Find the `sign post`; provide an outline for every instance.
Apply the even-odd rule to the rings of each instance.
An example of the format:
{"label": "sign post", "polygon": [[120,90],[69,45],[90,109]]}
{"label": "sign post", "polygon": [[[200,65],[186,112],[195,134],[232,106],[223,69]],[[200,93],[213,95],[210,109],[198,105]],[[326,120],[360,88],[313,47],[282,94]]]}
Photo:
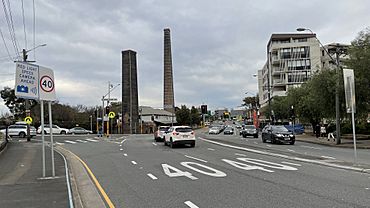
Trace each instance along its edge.
{"label": "sign post", "polygon": [[353,136],[354,152],[354,162],[356,165],[357,161],[357,156],[356,141],[355,126],[355,122],[354,113],[356,112],[355,103],[355,90],[354,73],[352,69],[343,69],[344,85],[345,91],[346,105],[347,113],[351,113],[352,121]]}

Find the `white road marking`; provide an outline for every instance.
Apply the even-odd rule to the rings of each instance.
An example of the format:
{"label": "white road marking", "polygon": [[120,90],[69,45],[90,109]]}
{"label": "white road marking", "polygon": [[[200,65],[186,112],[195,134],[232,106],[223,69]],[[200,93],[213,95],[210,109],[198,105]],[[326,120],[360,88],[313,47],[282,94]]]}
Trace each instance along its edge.
{"label": "white road marking", "polygon": [[254,142],[254,144],[258,144],[258,142]]}
{"label": "white road marking", "polygon": [[184,202],[188,207],[193,208],[199,208],[199,207],[190,201],[186,201]]}
{"label": "white road marking", "polygon": [[336,158],[329,156],[320,156],[323,158],[327,159],[331,159],[335,160]]}
{"label": "white road marking", "polygon": [[99,142],[99,141],[92,139],[85,139],[88,141],[95,142]]}
{"label": "white road marking", "polygon": [[122,147],[120,150],[121,151],[123,151]]}
{"label": "white road marking", "polygon": [[235,155],[240,156],[247,156],[244,154],[235,153]]}
{"label": "white road marking", "polygon": [[292,163],[283,161],[283,162],[280,163],[296,166],[302,166],[300,164]]}
{"label": "white road marking", "polygon": [[56,142],[56,144],[60,145],[64,145],[64,143],[62,143]]}
{"label": "white road marking", "polygon": [[270,145],[265,145],[268,147],[273,147]]}
{"label": "white road marking", "polygon": [[63,141],[71,144],[76,144],[76,142],[67,140]]}
{"label": "white road marking", "polygon": [[79,140],[75,140],[82,143],[87,143],[87,141]]}
{"label": "white road marking", "polygon": [[369,188],[364,188],[367,190],[369,190]]}
{"label": "white road marking", "polygon": [[313,149],[318,150],[322,150],[322,148],[312,147],[313,146],[300,145],[301,147]]}
{"label": "white road marking", "polygon": [[126,140],[127,139],[123,139],[121,142],[122,145]]}
{"label": "white road marking", "polygon": [[206,163],[207,163],[207,161],[197,158],[191,156],[185,155],[184,154],[185,157],[196,160]]}
{"label": "white road marking", "polygon": [[248,141],[250,140],[246,139],[244,140]]}
{"label": "white road marking", "polygon": [[116,144],[122,144],[119,142],[113,142]]}
{"label": "white road marking", "polygon": [[122,147],[122,144],[118,145],[121,147]]}
{"label": "white road marking", "polygon": [[206,148],[211,151],[215,151],[215,149],[210,148]]}
{"label": "white road marking", "polygon": [[128,156],[126,153],[122,154],[126,157]]}
{"label": "white road marking", "polygon": [[137,162],[133,161],[130,162],[135,165],[137,164]]}
{"label": "white road marking", "polygon": [[150,173],[148,174],[147,174],[151,179],[155,180],[159,179],[152,174]]}
{"label": "white road marking", "polygon": [[157,146],[157,144],[153,142],[152,144],[155,146]]}
{"label": "white road marking", "polygon": [[296,152],[294,150],[288,149],[287,150],[291,152]]}

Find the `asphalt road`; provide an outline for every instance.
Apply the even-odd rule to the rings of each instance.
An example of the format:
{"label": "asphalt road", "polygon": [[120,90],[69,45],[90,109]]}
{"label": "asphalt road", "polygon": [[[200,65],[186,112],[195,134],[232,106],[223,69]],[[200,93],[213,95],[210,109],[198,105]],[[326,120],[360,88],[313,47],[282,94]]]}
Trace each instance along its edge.
{"label": "asphalt road", "polygon": [[[213,207],[342,207],[370,207],[370,174],[345,170],[273,156],[268,154],[261,154],[240,150],[211,143],[205,140],[198,138],[195,148],[183,147],[172,149],[160,142],[154,142],[152,135],[136,135],[106,139],[98,139],[91,135],[84,136],[61,136],[55,137],[56,141],[65,148],[73,152],[86,162],[116,207]],[[259,151],[283,153],[289,155],[299,154],[285,149],[297,151],[305,150],[311,154],[315,154],[319,149],[308,148],[301,145],[316,147],[311,145],[297,143],[293,146],[260,144],[260,139],[250,138],[252,144],[257,146],[251,148]],[[229,136],[218,135],[206,137],[210,140],[216,141],[231,139],[246,143],[237,136]],[[329,152],[325,150],[315,156],[306,156],[316,158],[323,156],[323,152],[332,157],[335,151]],[[328,158],[323,158],[323,160],[335,160]],[[206,135],[197,134],[202,138]],[[265,147],[272,149],[265,151]]]}

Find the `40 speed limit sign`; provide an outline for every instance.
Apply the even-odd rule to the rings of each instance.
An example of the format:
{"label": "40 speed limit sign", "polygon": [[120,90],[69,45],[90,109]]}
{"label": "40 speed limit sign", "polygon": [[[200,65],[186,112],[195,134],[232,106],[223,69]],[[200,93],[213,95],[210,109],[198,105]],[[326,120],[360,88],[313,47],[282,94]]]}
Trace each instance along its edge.
{"label": "40 speed limit sign", "polygon": [[50,77],[46,75],[42,77],[41,76],[40,82],[40,86],[42,90],[46,92],[50,92],[54,90],[54,80]]}
{"label": "40 speed limit sign", "polygon": [[49,69],[50,68],[42,67],[40,65],[39,72],[39,86],[40,100],[50,101],[54,101],[56,100],[55,89],[55,85],[54,74],[53,70]]}

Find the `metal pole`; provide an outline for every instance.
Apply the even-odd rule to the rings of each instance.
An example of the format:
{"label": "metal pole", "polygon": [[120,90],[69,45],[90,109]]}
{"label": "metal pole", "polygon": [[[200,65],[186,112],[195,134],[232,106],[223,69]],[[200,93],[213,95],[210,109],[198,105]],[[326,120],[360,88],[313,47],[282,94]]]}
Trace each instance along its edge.
{"label": "metal pole", "polygon": [[[29,103],[28,99],[25,99],[25,107],[26,117],[30,116]],[[30,141],[31,138],[30,133],[30,124],[27,123],[27,130],[26,134],[27,132],[26,138],[27,136],[27,141]],[[27,62],[27,52],[24,48],[22,51],[23,58],[23,62]]]}
{"label": "metal pole", "polygon": [[[108,116],[107,126],[107,137],[110,137],[110,119]],[[110,100],[110,87],[111,89],[110,85],[110,81],[108,81],[108,95],[107,106],[109,106],[110,102],[109,104]],[[107,114],[108,115],[109,113],[110,112],[106,112]]]}
{"label": "metal pole", "polygon": [[337,137],[336,144],[341,144],[340,124],[340,114],[339,97],[339,78],[340,78],[339,74],[340,72],[339,47],[337,47],[336,50],[336,54],[337,72],[336,70],[337,78],[336,89],[335,93],[335,97],[336,115],[336,133]]}
{"label": "metal pole", "polygon": [[103,138],[104,132],[104,124],[105,120],[104,122],[105,114],[104,99],[104,95],[102,98],[102,130],[101,135]]}
{"label": "metal pole", "polygon": [[52,177],[55,177],[55,172],[54,155],[54,149],[53,134],[52,127],[53,129],[52,124],[52,118],[51,101],[48,102],[49,114],[49,120],[50,134],[51,148],[51,152],[52,168]]}
{"label": "metal pole", "polygon": [[46,173],[45,175],[45,143],[44,122],[44,104],[42,99],[40,102],[41,120],[41,127],[42,143],[42,177],[45,177]]}
{"label": "metal pole", "polygon": [[354,109],[354,103],[352,99],[353,97],[353,92],[352,85],[350,79],[350,77],[347,77],[347,82],[350,86],[350,90],[351,104],[351,111],[352,121],[353,137],[354,153],[354,164],[358,163],[357,162],[357,154],[356,141],[355,126]]}

